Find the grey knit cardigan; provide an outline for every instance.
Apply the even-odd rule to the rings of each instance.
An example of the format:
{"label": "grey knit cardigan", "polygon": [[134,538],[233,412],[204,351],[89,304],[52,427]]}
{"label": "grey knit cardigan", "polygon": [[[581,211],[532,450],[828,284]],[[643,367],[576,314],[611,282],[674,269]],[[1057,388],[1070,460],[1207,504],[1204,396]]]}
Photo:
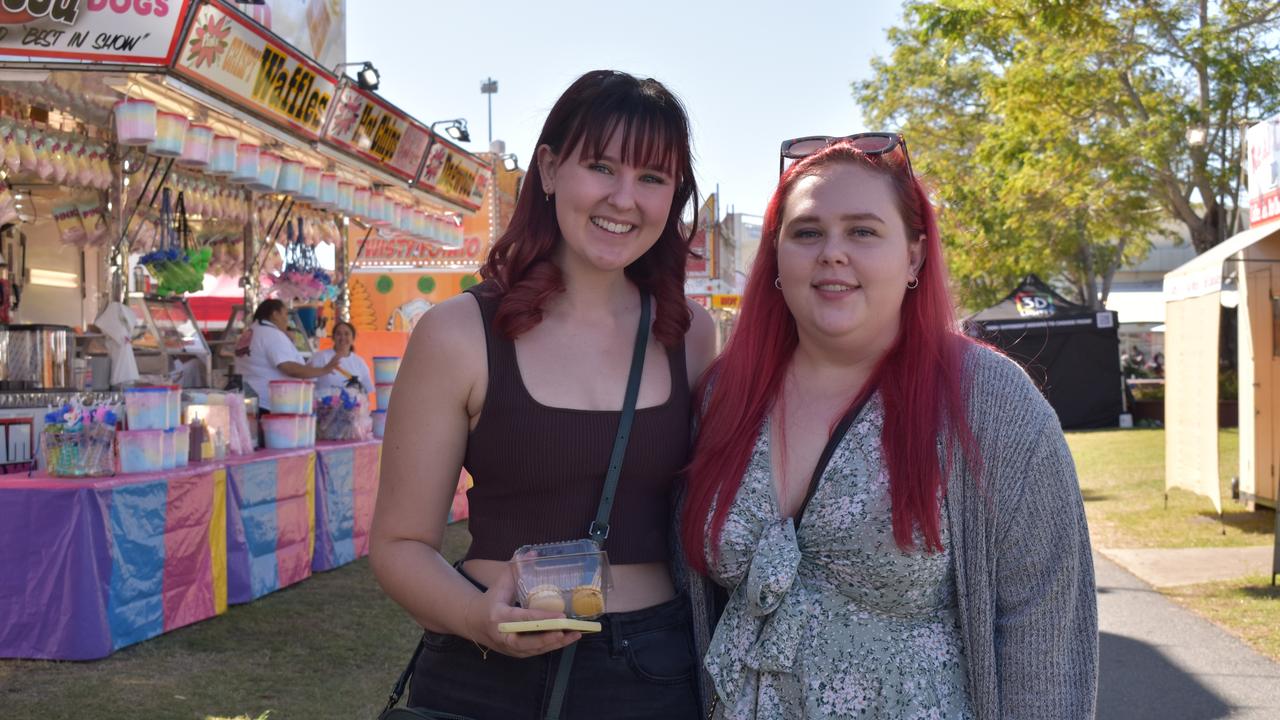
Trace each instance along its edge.
{"label": "grey knit cardigan", "polygon": [[[1094,718],[1097,683],[1097,607],[1090,541],[1074,464],[1055,413],[1021,368],[994,350],[974,345],[968,350],[965,361],[969,422],[981,459],[977,478],[962,465],[952,471],[944,505],[956,568],[957,594],[971,700],[979,720]],[[678,583],[693,600],[696,640],[700,657],[706,652],[715,618],[709,580],[686,572]],[[702,672],[701,692],[709,707],[714,690],[709,678]],[[673,533],[678,554],[679,525]]]}

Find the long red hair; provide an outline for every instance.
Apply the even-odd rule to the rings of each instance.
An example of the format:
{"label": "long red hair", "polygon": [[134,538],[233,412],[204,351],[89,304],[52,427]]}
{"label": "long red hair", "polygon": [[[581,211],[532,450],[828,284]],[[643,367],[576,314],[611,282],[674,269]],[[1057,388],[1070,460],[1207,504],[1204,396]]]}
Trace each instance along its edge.
{"label": "long red hair", "polygon": [[[736,328],[721,356],[705,375],[696,398],[709,397],[699,426],[682,519],[682,540],[691,565],[705,573],[708,562],[703,550],[710,524],[710,548],[717,548],[725,519],[738,490],[763,419],[778,397],[785,371],[799,342],[795,321],[773,281],[778,275],[777,245],[787,198],[797,181],[832,163],[859,163],[887,176],[893,185],[907,232],[923,236],[923,261],[916,288],[908,291],[902,304],[899,333],[850,407],[873,389],[880,393],[884,411],[882,450],[889,477],[893,533],[899,548],[911,550],[919,533],[927,550],[941,550],[939,497],[947,485],[942,459],[949,468],[958,450],[968,462],[976,462],[966,416],[962,363],[968,340],[959,333],[950,297],[935,214],[923,185],[909,173],[901,152],[869,157],[848,143],[838,143],[798,162],[782,178],[766,210],[760,248],[749,275]],[[945,439],[946,451],[940,460],[936,441]]]}
{"label": "long red hair", "polygon": [[[678,99],[660,82],[614,71],[601,70],[585,73],[565,91],[550,111],[535,147],[548,146],[564,163],[580,145],[599,159],[616,131],[622,133],[622,162],[636,166],[671,167],[676,183],[671,209],[661,235],[653,246],[624,270],[629,279],[654,297],[657,309],[652,332],[668,349],[678,346],[690,326],[691,317],[684,298],[685,263],[689,253],[689,238],[680,221],[685,208],[696,200],[697,190],[693,173],[688,115]],[[508,228],[494,244],[480,275],[497,280],[503,296],[494,320],[497,327],[507,338],[514,338],[540,323],[546,302],[565,289],[560,268],[550,259],[562,238],[553,203],[544,198],[539,164],[532,161]],[[687,227],[697,228],[697,209],[695,204],[693,220]]]}

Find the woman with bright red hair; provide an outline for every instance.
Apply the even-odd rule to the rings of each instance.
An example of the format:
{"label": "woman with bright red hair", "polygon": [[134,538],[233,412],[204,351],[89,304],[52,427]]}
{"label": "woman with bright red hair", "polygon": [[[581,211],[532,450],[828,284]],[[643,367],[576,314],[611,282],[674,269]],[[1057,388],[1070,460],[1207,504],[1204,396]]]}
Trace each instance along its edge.
{"label": "woman with bright red hair", "polygon": [[[423,315],[411,336],[390,403],[382,454],[381,481],[371,535],[371,564],[383,589],[426,629],[413,668],[409,705],[469,718],[704,718],[688,596],[677,591],[670,541],[674,483],[690,453],[691,387],[714,355],[714,329],[708,313],[684,298],[684,270],[690,243],[680,215],[697,202],[687,115],[679,102],[660,82],[611,71],[594,71],[576,80],[556,102],[545,123],[509,227],[495,244],[481,273],[485,281]],[[568,595],[554,588],[536,603],[529,587],[529,608],[518,607],[510,559],[520,546],[586,539],[589,534],[608,554],[612,584],[606,595],[572,591],[573,614],[593,616],[603,609],[602,632],[502,632],[500,623],[564,618]],[[463,562],[451,567],[440,551],[458,473],[464,466],[475,480],[469,494],[471,545]],[[603,526],[597,521],[615,448],[623,447],[612,510]],[[624,397],[634,400],[633,423],[626,432]]]}
{"label": "woman with bright red hair", "polygon": [[782,157],[797,162],[784,174],[766,213],[761,248],[750,274],[735,334],[708,374],[680,533],[690,561],[732,592],[704,663],[716,687],[718,718],[1084,718],[1093,716],[1096,684],[1097,619],[1089,539],[1074,467],[1055,413],[1018,365],[957,333],[933,209],[911,167],[901,135],[866,133],[843,138],[812,137],[783,142]]}

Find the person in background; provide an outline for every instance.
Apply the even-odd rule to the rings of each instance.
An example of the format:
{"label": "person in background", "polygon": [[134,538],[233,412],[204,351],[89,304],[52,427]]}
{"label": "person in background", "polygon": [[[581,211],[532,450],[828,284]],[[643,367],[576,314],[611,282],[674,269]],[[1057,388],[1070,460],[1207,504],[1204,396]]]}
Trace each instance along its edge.
{"label": "person in background", "polygon": [[259,304],[253,316],[251,326],[244,331],[252,333],[245,353],[237,357],[237,371],[242,376],[244,385],[257,396],[260,411],[270,412],[269,383],[274,380],[295,379],[318,379],[335,371],[342,359],[336,354],[322,367],[309,366],[288,335],[288,310],[285,304],[277,299],[268,299]]}
{"label": "person in background", "polygon": [[766,211],[762,240],[745,292],[738,328],[699,391],[700,421],[681,526],[688,559],[732,592],[704,662],[717,688],[716,718],[751,720],[802,718],[1073,719],[1093,717],[1097,679],[1097,612],[1089,536],[1074,464],[1055,413],[1019,365],[958,333],[933,208],[907,157],[905,139],[894,133],[866,133],[842,138],[812,137],[783,142],[783,158],[799,161],[783,177]]}
{"label": "person in background", "polygon": [[347,387],[357,388],[359,394],[366,394],[374,391],[374,386],[369,368],[363,358],[355,354],[354,341],[356,337],[356,329],[347,321],[337,321],[332,332],[333,347],[328,349],[321,350],[313,354],[309,363],[314,368],[325,368],[335,356],[340,361],[333,371],[317,379],[315,391],[316,397],[332,393],[335,389]]}

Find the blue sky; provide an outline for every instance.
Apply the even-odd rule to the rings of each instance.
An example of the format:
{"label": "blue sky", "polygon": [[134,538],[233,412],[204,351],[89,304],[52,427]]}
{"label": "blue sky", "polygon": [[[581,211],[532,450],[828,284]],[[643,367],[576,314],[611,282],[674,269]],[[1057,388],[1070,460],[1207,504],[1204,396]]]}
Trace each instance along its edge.
{"label": "blue sky", "polygon": [[382,74],[379,93],[423,122],[460,117],[467,118],[473,141],[464,147],[476,152],[487,150],[487,104],[479,86],[489,76],[500,83],[493,100],[493,132],[526,168],[545,115],[564,88],[587,69],[610,68],[656,78],[673,90],[688,107],[693,127],[699,189],[704,196],[720,185],[722,208],[761,214],[777,179],[777,147],[784,138],[815,134],[844,134],[865,130],[849,84],[870,74],[870,58],[888,53],[883,31],[900,20],[899,2],[850,0],[769,2],[755,1],[650,0],[646,2],[493,0],[479,3],[425,3],[420,0],[379,0],[375,2],[348,2],[348,60],[371,60]]}

